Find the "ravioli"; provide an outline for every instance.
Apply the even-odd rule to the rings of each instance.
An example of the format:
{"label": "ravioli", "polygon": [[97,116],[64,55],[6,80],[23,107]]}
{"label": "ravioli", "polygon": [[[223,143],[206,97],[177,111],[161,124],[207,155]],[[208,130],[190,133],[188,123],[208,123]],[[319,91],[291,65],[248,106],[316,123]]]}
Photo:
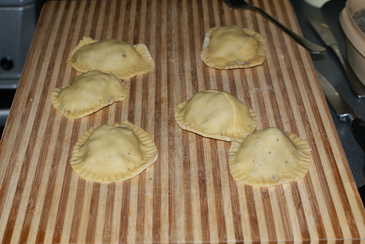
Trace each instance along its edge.
{"label": "ravioli", "polygon": [[52,101],[54,108],[60,112],[66,117],[70,119],[75,119],[80,118],[95,112],[102,108],[118,101],[121,101],[127,98],[128,94],[128,89],[117,77],[111,74],[104,73],[97,71],[90,71],[76,77],[70,85],[61,89],[55,89],[52,93]]}
{"label": "ravioli", "polygon": [[203,45],[203,49],[201,55],[203,62],[208,66],[218,69],[224,69],[247,68],[261,65],[265,60],[265,56],[264,39],[260,34],[252,30],[246,28],[242,28],[238,26],[226,26],[224,27],[218,27],[212,28],[206,33]]}
{"label": "ravioli", "polygon": [[251,185],[267,186],[281,184],[301,179],[306,175],[311,165],[310,148],[307,142],[292,134],[287,135],[278,128],[267,128],[253,133],[243,140],[239,142],[233,142],[230,149],[229,156],[229,164],[231,174],[236,181]]}
{"label": "ravioli", "polygon": [[126,121],[120,124],[110,125],[102,125],[89,131],[79,139],[73,150],[70,163],[74,171],[82,178],[88,181],[103,183],[120,182],[132,178],[140,173],[155,162],[158,155],[157,149],[150,134],[142,129]]}
{"label": "ravioli", "polygon": [[196,93],[192,98],[187,101],[177,105],[175,113],[175,118],[179,126],[183,129],[191,131],[203,136],[228,141],[238,140],[245,137],[254,131],[256,126],[255,115],[247,106],[228,93],[215,90],[207,90]]}
{"label": "ravioli", "polygon": [[78,72],[86,72],[92,70],[97,70],[115,75],[121,79],[128,79],[132,77],[150,72],[154,69],[154,62],[147,48],[144,44],[131,45],[123,41],[111,40],[106,40],[100,41],[94,40],[88,37],[84,37],[72,52],[68,61]]}

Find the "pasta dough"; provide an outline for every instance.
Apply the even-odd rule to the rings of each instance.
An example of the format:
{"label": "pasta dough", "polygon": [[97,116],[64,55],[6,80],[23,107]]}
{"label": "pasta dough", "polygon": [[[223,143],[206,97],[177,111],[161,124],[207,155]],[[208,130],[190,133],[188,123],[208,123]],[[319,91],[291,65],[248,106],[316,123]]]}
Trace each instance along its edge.
{"label": "pasta dough", "polygon": [[230,172],[235,180],[251,185],[272,185],[284,183],[300,179],[306,175],[311,164],[310,157],[310,148],[307,142],[292,134],[287,135],[277,128],[267,128],[253,133],[240,142],[233,142],[230,149],[229,158]]}
{"label": "pasta dough", "polygon": [[223,27],[216,27],[211,29],[206,33],[203,45],[203,50],[201,56],[204,63],[209,66],[214,68],[221,69],[247,68],[259,65],[263,63],[265,59],[264,41],[261,35],[249,29],[238,27],[240,26],[227,26]]}
{"label": "pasta dough", "polygon": [[245,105],[228,93],[214,90],[207,90],[196,93],[192,98],[185,102],[180,104],[176,108],[175,117],[178,124],[183,129],[188,130],[207,137],[229,141],[236,140],[243,138],[254,131],[256,126],[255,119],[255,114]]}
{"label": "pasta dough", "polygon": [[134,76],[151,72],[154,68],[154,62],[147,48],[144,44],[131,45],[123,41],[111,40],[97,41],[85,36],[72,52],[68,62],[79,72],[86,72],[92,70],[97,70],[108,73],[112,73],[121,79],[128,79]]}
{"label": "pasta dough", "polygon": [[126,180],[139,174],[157,160],[157,149],[150,134],[142,129],[128,122],[114,125],[103,125],[89,131],[79,139],[73,150],[70,164],[75,172],[82,178],[89,181],[104,183],[116,182]]}
{"label": "pasta dough", "polygon": [[118,78],[111,74],[108,74],[97,71],[91,71],[80,75],[75,78],[71,85],[61,89],[56,89],[52,94],[52,100],[53,106],[65,116],[70,119],[80,118],[95,112],[106,106],[118,101],[121,101],[127,98],[128,94],[128,89]]}

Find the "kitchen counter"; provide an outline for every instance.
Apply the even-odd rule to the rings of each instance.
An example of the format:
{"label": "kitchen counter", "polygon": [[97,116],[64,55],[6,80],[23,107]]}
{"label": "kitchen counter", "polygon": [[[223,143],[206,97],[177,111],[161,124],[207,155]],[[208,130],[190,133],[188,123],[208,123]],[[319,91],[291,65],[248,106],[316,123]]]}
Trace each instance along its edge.
{"label": "kitchen counter", "polygon": [[[365,211],[323,93],[316,78],[311,59],[307,52],[277,28],[255,13],[229,9],[221,0],[201,1],[179,0],[91,0],[87,1],[49,1],[43,9],[34,41],[12,106],[3,138],[0,143],[0,243],[135,243],[139,244],[162,243],[253,243],[336,242],[365,240]],[[235,182],[230,174],[228,162],[229,142],[206,138],[180,129],[174,119],[175,107],[198,91],[207,89],[216,89],[229,92],[252,108],[257,116],[257,128],[278,127],[307,140],[312,150],[312,167],[304,178],[294,182],[270,187],[254,187]],[[124,81],[129,88],[129,98],[81,119],[67,120],[51,106],[51,90],[69,85],[76,73],[66,61],[71,51],[84,35],[98,39],[116,39],[134,43],[145,43],[156,63],[154,72]],[[127,120],[151,133],[159,151],[159,157],[151,167],[129,180],[111,184],[102,184],[85,181],[75,174],[69,164],[70,152],[77,141],[86,131],[99,125],[116,123]],[[224,70],[211,69],[202,63],[200,56],[204,35],[212,26],[234,24],[252,28],[265,36],[267,48],[267,61],[261,66],[248,69]],[[298,33],[300,30],[289,0],[256,0],[253,1]]]}
{"label": "kitchen counter", "polygon": [[[365,119],[365,99],[356,99],[351,92],[347,80],[342,72],[341,67],[335,56],[330,52],[320,56],[312,56],[315,67],[336,87],[344,98],[361,118]],[[343,146],[345,150],[354,176],[358,187],[361,187],[365,186],[365,154],[356,141],[353,136],[349,125],[340,121],[339,120],[333,110],[331,108],[331,113],[333,118]],[[344,34],[341,29],[338,19],[339,19],[339,14],[345,4],[345,0],[333,0],[324,6],[322,12],[328,24],[335,35],[342,53],[346,53],[345,49]],[[296,12],[300,24],[305,37],[315,42],[323,44],[310,25],[307,19],[316,15],[318,10],[315,8],[310,6],[303,1],[292,0],[292,3]]]}

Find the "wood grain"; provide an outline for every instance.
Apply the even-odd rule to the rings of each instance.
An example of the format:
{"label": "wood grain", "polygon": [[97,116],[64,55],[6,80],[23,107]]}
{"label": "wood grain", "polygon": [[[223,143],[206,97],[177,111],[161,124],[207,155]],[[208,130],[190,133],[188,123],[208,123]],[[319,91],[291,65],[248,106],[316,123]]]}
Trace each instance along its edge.
{"label": "wood grain", "polygon": [[[359,242],[365,239],[365,213],[324,97],[316,79],[308,53],[277,28],[254,12],[228,9],[220,0],[203,1],[175,0],[95,0],[79,1],[49,1],[43,9],[36,33],[14,101],[0,146],[0,242],[5,243],[223,243],[260,242]],[[308,140],[313,151],[313,167],[302,181],[270,188],[257,188],[236,185],[229,173],[227,162],[229,143],[201,137],[180,129],[173,118],[175,105],[189,98],[196,92],[205,89],[216,89],[230,92],[249,105],[257,114],[259,128],[275,126]],[[146,43],[156,63],[155,72],[126,81],[130,89],[129,99],[111,106],[83,119],[70,121],[55,112],[50,103],[50,90],[66,86],[76,74],[66,62],[69,53],[84,35],[103,40],[112,38],[133,43]],[[102,124],[118,122],[128,120],[152,133],[160,153],[158,160],[153,166],[138,176],[123,183],[104,185],[82,181],[68,166],[70,151],[77,140],[86,130]],[[204,34],[210,27],[235,24],[254,29],[265,36],[268,56],[264,65],[256,68],[225,71],[210,69],[201,62],[200,55]],[[300,32],[293,10],[288,0],[252,0],[254,4],[263,8],[295,31]]]}

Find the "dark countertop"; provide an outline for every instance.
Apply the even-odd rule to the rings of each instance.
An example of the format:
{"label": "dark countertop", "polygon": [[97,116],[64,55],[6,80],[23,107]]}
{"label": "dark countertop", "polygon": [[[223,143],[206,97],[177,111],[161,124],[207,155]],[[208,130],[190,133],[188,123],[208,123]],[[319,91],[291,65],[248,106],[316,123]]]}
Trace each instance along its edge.
{"label": "dark countertop", "polygon": [[[335,56],[331,53],[327,53],[321,56],[311,56],[317,69],[339,90],[346,101],[351,105],[354,110],[361,118],[365,119],[365,99],[360,100],[355,98],[352,94],[348,85],[348,83]],[[365,186],[365,154],[354,138],[351,132],[350,125],[342,122],[338,119],[332,108],[331,109],[332,115],[350,164],[350,166],[358,187]],[[339,43],[340,48],[343,53],[345,53],[345,47],[344,36],[339,21],[339,15],[346,2],[345,0],[333,0],[324,5],[321,11],[331,29],[334,33]],[[299,22],[306,38],[315,42],[323,44],[319,38],[316,35],[308,22],[308,18],[310,18],[317,14],[319,10],[307,4],[302,0],[292,0],[292,3],[297,14]]]}

